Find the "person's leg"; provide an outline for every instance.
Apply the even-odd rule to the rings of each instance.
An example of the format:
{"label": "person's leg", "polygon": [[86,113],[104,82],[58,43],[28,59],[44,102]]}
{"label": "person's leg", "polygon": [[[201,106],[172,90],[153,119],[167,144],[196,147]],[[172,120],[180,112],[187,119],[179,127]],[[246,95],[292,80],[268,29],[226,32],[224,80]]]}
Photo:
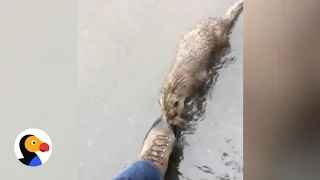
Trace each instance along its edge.
{"label": "person's leg", "polygon": [[163,179],[163,178],[168,166],[169,158],[174,147],[176,140],[175,135],[171,126],[161,119],[158,119],[153,125],[146,135],[141,152],[139,156],[139,160],[135,162],[118,175],[114,180],[159,180]]}
{"label": "person's leg", "polygon": [[113,180],[160,180],[162,179],[162,175],[160,169],[157,167],[155,165],[151,160],[138,160],[132,164],[127,168]]}

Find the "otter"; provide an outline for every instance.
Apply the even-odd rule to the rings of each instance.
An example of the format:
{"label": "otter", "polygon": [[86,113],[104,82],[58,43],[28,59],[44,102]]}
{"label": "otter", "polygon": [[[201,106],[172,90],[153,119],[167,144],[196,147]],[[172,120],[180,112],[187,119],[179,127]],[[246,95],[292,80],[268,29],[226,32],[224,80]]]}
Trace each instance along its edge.
{"label": "otter", "polygon": [[210,17],[202,21],[187,33],[182,38],[178,46],[175,61],[172,66],[170,71],[164,80],[158,101],[161,107],[163,119],[172,125],[180,125],[184,121],[181,117],[184,110],[185,100],[201,90],[209,79],[210,77],[210,64],[219,59],[228,52],[230,47],[229,36],[234,25],[243,8],[243,0],[239,0],[231,6],[223,17],[215,18],[217,17]]}

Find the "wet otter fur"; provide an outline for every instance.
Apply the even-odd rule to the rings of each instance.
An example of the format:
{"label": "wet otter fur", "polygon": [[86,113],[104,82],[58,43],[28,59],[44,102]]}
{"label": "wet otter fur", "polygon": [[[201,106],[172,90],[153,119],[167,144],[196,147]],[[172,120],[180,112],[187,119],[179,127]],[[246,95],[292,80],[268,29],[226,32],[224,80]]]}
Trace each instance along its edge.
{"label": "wet otter fur", "polygon": [[185,121],[181,118],[184,108],[185,100],[201,90],[210,77],[210,66],[216,61],[226,54],[230,48],[229,35],[238,17],[243,9],[243,0],[239,0],[232,6],[228,10],[224,17],[217,18],[211,17],[202,21],[187,33],[184,36],[181,40],[178,46],[176,57],[170,71],[165,79],[160,93],[159,102],[162,112],[163,119],[172,125],[180,125]]}

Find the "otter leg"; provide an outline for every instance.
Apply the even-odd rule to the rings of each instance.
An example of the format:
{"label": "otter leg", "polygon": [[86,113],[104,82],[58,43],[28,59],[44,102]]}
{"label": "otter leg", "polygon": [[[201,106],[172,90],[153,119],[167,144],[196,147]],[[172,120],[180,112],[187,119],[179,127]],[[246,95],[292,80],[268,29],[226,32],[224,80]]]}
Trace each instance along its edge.
{"label": "otter leg", "polygon": [[199,86],[201,83],[204,83],[208,80],[209,74],[210,73],[206,70],[201,70],[203,71],[198,72],[196,76],[197,78],[200,82]]}
{"label": "otter leg", "polygon": [[180,126],[178,127],[182,128],[186,122],[185,120],[180,117],[177,116],[172,122],[172,125],[176,126]]}
{"label": "otter leg", "polygon": [[195,91],[195,98],[200,99],[206,92],[206,85],[210,80],[210,76],[209,71],[205,70],[204,70],[200,72],[198,78],[199,76],[198,80],[199,78],[199,83],[197,85],[197,91]]}
{"label": "otter leg", "polygon": [[229,41],[228,41],[226,45],[223,49],[222,52],[222,56],[225,56],[231,53],[231,45]]}

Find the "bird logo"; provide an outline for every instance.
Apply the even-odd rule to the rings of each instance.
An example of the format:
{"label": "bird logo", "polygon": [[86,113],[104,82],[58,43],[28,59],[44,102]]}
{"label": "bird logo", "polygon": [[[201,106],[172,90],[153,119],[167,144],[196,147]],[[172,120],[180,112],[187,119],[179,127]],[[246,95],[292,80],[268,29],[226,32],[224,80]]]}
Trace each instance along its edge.
{"label": "bird logo", "polygon": [[42,165],[50,158],[52,151],[52,143],[50,137],[43,131],[39,129],[27,129],[19,134],[15,141],[14,148],[15,154],[19,161],[25,165],[33,167],[41,166]]}

